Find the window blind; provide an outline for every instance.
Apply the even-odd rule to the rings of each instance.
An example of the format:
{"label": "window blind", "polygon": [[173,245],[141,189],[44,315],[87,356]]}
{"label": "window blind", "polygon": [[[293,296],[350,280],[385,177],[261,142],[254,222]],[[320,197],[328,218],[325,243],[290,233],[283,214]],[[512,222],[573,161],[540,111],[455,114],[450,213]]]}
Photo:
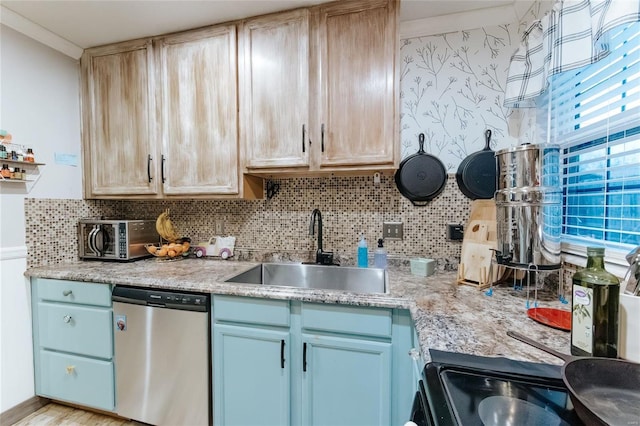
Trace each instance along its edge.
{"label": "window blind", "polygon": [[563,177],[563,241],[578,245],[601,244],[614,249],[627,250],[631,247],[640,245],[640,21],[610,33],[610,54],[604,59],[580,69],[556,75],[551,81],[548,108],[548,129],[551,141],[560,145]]}

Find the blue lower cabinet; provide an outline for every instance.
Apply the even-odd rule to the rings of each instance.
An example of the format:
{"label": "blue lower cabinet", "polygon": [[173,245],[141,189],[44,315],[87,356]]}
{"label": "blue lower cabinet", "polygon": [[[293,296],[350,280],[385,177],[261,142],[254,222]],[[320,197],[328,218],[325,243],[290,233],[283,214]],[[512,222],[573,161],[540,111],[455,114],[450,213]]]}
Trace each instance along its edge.
{"label": "blue lower cabinet", "polygon": [[312,426],[357,425],[376,426],[403,425],[409,418],[414,391],[413,362],[408,353],[413,346],[413,325],[409,311],[380,308],[226,296],[213,296],[213,378],[214,424],[227,426],[238,425],[293,425]]}
{"label": "blue lower cabinet", "polygon": [[114,410],[115,398],[113,375],[114,371],[113,362],[88,358],[69,354],[41,350],[39,358],[40,364],[38,376],[40,395],[110,411]]}
{"label": "blue lower cabinet", "polygon": [[226,324],[214,324],[213,348],[214,424],[227,426],[240,425],[290,425],[290,334],[288,330],[284,331]]}
{"label": "blue lower cabinet", "polygon": [[62,280],[44,279],[32,279],[32,300],[35,390],[37,395],[113,412],[115,408],[115,383],[114,379],[111,286],[106,284],[85,283]]}
{"label": "blue lower cabinet", "polygon": [[391,380],[392,344],[388,342],[379,342],[339,337],[303,334],[302,409],[303,425],[366,425],[391,425]]}

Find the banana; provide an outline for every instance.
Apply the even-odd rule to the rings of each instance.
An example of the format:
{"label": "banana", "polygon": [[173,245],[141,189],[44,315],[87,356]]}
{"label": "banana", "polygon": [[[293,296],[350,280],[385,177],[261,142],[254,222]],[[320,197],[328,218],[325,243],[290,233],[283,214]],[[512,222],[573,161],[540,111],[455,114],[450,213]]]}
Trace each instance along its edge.
{"label": "banana", "polygon": [[159,215],[156,221],[156,229],[159,235],[165,240],[170,242],[174,242],[180,238],[177,232],[175,227],[171,221],[169,217],[169,211],[168,209]]}
{"label": "banana", "polygon": [[158,217],[156,221],[156,230],[161,237],[166,240],[166,235],[164,225],[164,223],[166,220],[167,211],[161,213]]}
{"label": "banana", "polygon": [[170,219],[167,214],[166,220],[164,222],[164,227],[168,241],[173,242],[174,242],[180,238],[173,223],[172,223]]}

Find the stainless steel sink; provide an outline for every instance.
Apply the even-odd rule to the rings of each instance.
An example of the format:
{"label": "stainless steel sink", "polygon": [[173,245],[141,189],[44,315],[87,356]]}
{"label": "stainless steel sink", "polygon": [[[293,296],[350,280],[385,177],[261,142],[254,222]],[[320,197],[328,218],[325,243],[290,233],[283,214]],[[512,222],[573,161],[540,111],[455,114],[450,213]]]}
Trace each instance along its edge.
{"label": "stainless steel sink", "polygon": [[226,280],[228,282],[263,285],[333,290],[358,293],[387,293],[388,274],[386,270],[374,268],[365,268],[334,266],[324,266],[312,264],[263,263]]}

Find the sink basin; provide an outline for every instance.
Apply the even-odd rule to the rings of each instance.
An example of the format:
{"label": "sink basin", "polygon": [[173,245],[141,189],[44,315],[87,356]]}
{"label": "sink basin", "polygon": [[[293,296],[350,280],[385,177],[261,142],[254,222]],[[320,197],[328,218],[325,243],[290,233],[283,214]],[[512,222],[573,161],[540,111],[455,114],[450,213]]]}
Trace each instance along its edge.
{"label": "sink basin", "polygon": [[386,270],[374,268],[365,268],[334,266],[324,266],[312,264],[263,263],[226,280],[226,282],[304,288],[334,290],[358,293],[387,293],[387,274]]}

